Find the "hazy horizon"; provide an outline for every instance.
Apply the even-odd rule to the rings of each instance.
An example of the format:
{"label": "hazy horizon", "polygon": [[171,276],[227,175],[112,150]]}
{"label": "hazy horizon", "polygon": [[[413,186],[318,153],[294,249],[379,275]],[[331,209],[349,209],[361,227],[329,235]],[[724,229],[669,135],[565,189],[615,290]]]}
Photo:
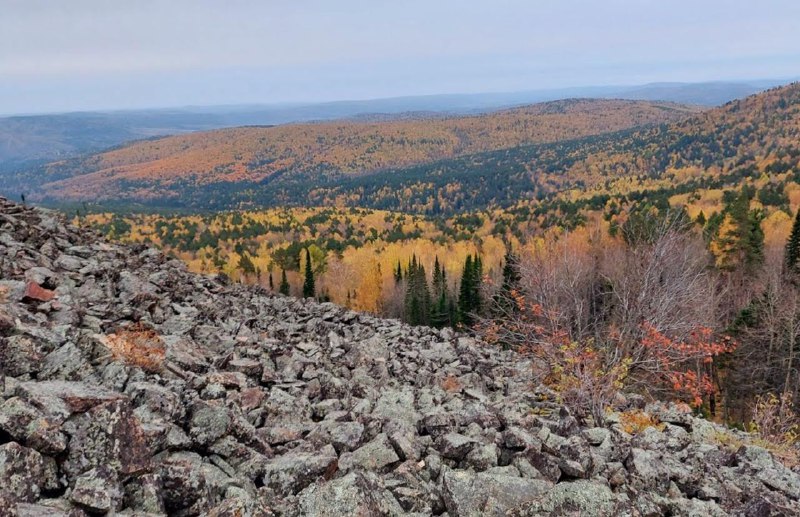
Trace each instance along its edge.
{"label": "hazy horizon", "polygon": [[258,104],[301,104],[428,95],[498,93],[586,87],[638,85],[659,82],[731,82],[796,78],[800,73],[800,40],[793,36],[800,14],[800,4],[783,0],[757,5],[747,1],[671,2],[612,0],[598,4],[573,0],[558,3],[500,0],[492,3],[446,0],[432,4],[418,0],[386,5],[345,0],[333,4],[319,0],[286,3],[239,0],[223,3],[206,0],[143,1],[131,4],[93,0],[75,0],[67,4],[53,0],[6,0],[0,27],[0,114],[10,114]]}

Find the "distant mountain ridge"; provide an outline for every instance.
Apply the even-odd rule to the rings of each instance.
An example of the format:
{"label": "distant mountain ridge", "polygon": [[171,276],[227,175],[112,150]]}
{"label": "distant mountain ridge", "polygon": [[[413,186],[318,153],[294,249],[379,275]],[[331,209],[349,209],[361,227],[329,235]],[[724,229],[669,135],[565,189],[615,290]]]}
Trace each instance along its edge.
{"label": "distant mountain ridge", "polygon": [[15,167],[21,162],[36,160],[50,161],[102,150],[129,141],[152,137],[248,125],[268,125],[347,118],[408,118],[417,114],[473,114],[515,106],[571,98],[611,98],[673,102],[711,106],[749,95],[782,82],[777,80],[748,82],[656,83],[647,85],[570,88],[503,93],[430,95],[368,100],[341,101],[311,104],[257,105],[193,107],[129,111],[110,111],[0,117],[0,167]]}
{"label": "distant mountain ridge", "polygon": [[28,190],[31,199],[104,200],[181,200],[183,190],[190,187],[202,187],[223,183],[232,188],[241,183],[286,182],[352,177],[382,170],[395,169],[486,151],[491,151],[523,145],[563,141],[641,126],[676,121],[698,112],[697,108],[668,103],[639,101],[575,99],[538,104],[505,110],[483,115],[416,119],[345,121],[283,125],[271,127],[244,127],[195,133],[138,142],[95,155],[56,162],[18,174],[6,174],[6,190]]}

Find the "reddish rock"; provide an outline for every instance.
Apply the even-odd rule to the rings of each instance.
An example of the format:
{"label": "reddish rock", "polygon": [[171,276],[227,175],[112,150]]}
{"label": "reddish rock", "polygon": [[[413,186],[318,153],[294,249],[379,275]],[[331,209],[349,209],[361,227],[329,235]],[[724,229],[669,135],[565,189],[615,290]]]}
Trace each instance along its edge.
{"label": "reddish rock", "polygon": [[95,386],[80,382],[66,381],[43,381],[39,382],[25,382],[20,385],[19,392],[22,398],[31,401],[36,405],[47,407],[46,400],[59,399],[64,402],[71,413],[80,413],[90,410],[100,404],[125,398],[122,394],[103,387]]}
{"label": "reddish rock", "polygon": [[243,358],[245,359],[236,359],[229,361],[228,368],[233,371],[242,373],[250,377],[259,377],[262,372],[262,366],[261,362],[251,359]]}
{"label": "reddish rock", "polygon": [[248,388],[241,391],[240,395],[235,399],[244,411],[249,411],[260,407],[265,398],[266,395],[262,389],[258,388]]}
{"label": "reddish rock", "polygon": [[38,284],[32,281],[28,281],[25,288],[25,292],[23,297],[23,301],[34,301],[47,302],[51,300],[55,297],[55,292],[51,290],[43,288]]}
{"label": "reddish rock", "polygon": [[247,385],[247,378],[242,372],[232,372],[226,371],[224,372],[216,372],[206,375],[208,382],[220,384],[226,388],[231,389],[229,388],[244,389]]}
{"label": "reddish rock", "polygon": [[88,470],[101,466],[107,466],[122,476],[136,474],[146,471],[150,465],[151,452],[148,447],[146,437],[141,425],[135,415],[128,400],[117,400],[104,403],[70,420],[65,428],[66,432],[71,435],[68,447],[68,456],[61,467],[70,479],[74,479]]}
{"label": "reddish rock", "polygon": [[40,497],[42,481],[45,475],[45,469],[42,457],[37,451],[22,446],[14,441],[0,446],[0,494],[13,501],[33,502]]}

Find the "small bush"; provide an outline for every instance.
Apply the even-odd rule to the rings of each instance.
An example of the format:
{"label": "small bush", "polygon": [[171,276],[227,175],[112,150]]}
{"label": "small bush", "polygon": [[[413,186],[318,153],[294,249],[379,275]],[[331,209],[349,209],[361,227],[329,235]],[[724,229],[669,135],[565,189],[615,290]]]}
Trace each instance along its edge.
{"label": "small bush", "polygon": [[112,353],[115,359],[129,365],[138,367],[147,372],[156,373],[161,371],[165,355],[165,346],[163,341],[157,333],[138,322],[130,327],[123,328],[114,333],[104,336],[102,342]]}
{"label": "small bush", "polygon": [[777,444],[796,445],[800,436],[800,420],[797,415],[791,395],[787,392],[780,397],[770,393],[765,396],[759,396],[756,400],[748,430],[759,435],[763,438]]}
{"label": "small bush", "polygon": [[776,442],[765,438],[756,434],[750,434],[736,435],[730,432],[718,431],[712,437],[713,441],[719,445],[733,452],[737,451],[744,446],[753,446],[760,447],[769,451],[778,460],[788,468],[794,468],[800,465],[800,452],[795,445],[784,442]]}
{"label": "small bush", "polygon": [[664,429],[665,424],[661,423],[657,418],[650,414],[640,410],[630,410],[620,414],[620,422],[623,430],[630,435],[634,435],[639,433],[650,427],[655,428],[660,431]]}

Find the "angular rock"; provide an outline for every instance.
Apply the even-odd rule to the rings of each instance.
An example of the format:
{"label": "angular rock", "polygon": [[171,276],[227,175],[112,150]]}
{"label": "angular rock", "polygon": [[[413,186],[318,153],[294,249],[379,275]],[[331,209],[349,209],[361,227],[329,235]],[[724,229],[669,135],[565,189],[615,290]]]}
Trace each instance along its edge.
{"label": "angular rock", "polygon": [[386,434],[381,433],[368,443],[350,453],[343,454],[339,461],[339,468],[344,472],[355,469],[360,469],[374,471],[381,471],[393,464],[400,461],[400,459],[393,447]]}
{"label": "angular rock", "polygon": [[114,512],[120,508],[123,500],[123,492],[115,472],[103,465],[86,472],[77,478],[70,496],[71,500],[90,511],[103,513]]}
{"label": "angular rock", "polygon": [[300,514],[309,517],[334,517],[343,516],[400,515],[405,513],[393,496],[382,487],[379,479],[375,474],[367,472],[351,472],[343,477],[323,483],[311,485],[298,495]]}
{"label": "angular rock", "polygon": [[272,459],[265,465],[263,477],[263,484],[273,489],[278,493],[284,495],[296,494],[307,486],[321,478],[330,478],[337,470],[337,458],[335,450],[331,445],[327,445],[317,452],[290,452]]}
{"label": "angular rock", "polygon": [[58,424],[45,416],[42,412],[18,397],[12,397],[0,405],[0,430],[6,432],[15,440],[44,454],[56,455],[64,451],[67,445],[67,437],[61,432]]}
{"label": "angular rock", "polygon": [[190,456],[185,456],[175,454],[161,464],[159,472],[162,486],[161,494],[166,511],[171,514],[180,512],[184,514],[195,515],[208,511],[211,507],[211,501],[212,495],[198,459]]}
{"label": "angular rock", "polygon": [[41,367],[41,362],[45,355],[44,350],[36,340],[28,336],[20,335],[13,335],[0,341],[0,374],[5,374],[11,376],[21,376],[38,372]]}
{"label": "angular rock", "polygon": [[625,515],[628,510],[623,502],[618,501],[615,495],[607,485],[595,482],[583,480],[559,483],[552,489],[532,503],[525,503],[512,514],[521,516],[560,515],[565,516],[569,515],[604,516]]}
{"label": "angular rock", "polygon": [[197,402],[190,410],[189,435],[193,442],[201,446],[207,446],[227,434],[231,427],[231,418],[226,408],[217,406],[202,402]]}
{"label": "angular rock", "polygon": [[442,457],[459,461],[463,459],[475,445],[475,440],[457,433],[447,433],[439,438],[436,442],[436,447]]}
{"label": "angular rock", "polygon": [[327,420],[320,423],[306,438],[310,442],[320,445],[331,444],[339,454],[356,449],[360,445],[364,431],[364,425],[358,422],[340,422]]}
{"label": "angular rock", "polygon": [[45,465],[42,457],[37,451],[22,446],[15,442],[10,442],[0,446],[0,495],[5,495],[10,501],[33,502],[39,498],[45,476]]}
{"label": "angular rock", "polygon": [[525,503],[532,502],[552,489],[553,485],[547,481],[522,478],[483,472],[478,474],[461,471],[448,471],[443,474],[443,497],[448,512],[451,517],[456,517],[482,515],[494,515],[499,516]]}
{"label": "angular rock", "polygon": [[653,452],[637,448],[633,448],[630,455],[625,464],[631,475],[631,481],[634,486],[642,490],[650,491],[659,494],[665,494],[670,485],[669,472],[660,460]]}
{"label": "angular rock", "polygon": [[71,419],[64,426],[64,430],[69,436],[67,456],[62,468],[70,479],[75,479],[81,474],[95,467],[107,466],[123,476],[145,471],[150,465],[150,454],[143,429],[134,414],[128,400],[120,399],[103,403]]}
{"label": "angular rock", "polygon": [[25,287],[25,291],[23,301],[32,302],[47,302],[51,300],[55,297],[55,292],[45,288],[33,281],[28,281]]}
{"label": "angular rock", "polygon": [[19,396],[35,405],[43,406],[58,400],[64,403],[70,413],[83,413],[101,404],[126,398],[121,394],[102,387],[80,382],[54,380],[41,382],[23,382],[18,389]]}

